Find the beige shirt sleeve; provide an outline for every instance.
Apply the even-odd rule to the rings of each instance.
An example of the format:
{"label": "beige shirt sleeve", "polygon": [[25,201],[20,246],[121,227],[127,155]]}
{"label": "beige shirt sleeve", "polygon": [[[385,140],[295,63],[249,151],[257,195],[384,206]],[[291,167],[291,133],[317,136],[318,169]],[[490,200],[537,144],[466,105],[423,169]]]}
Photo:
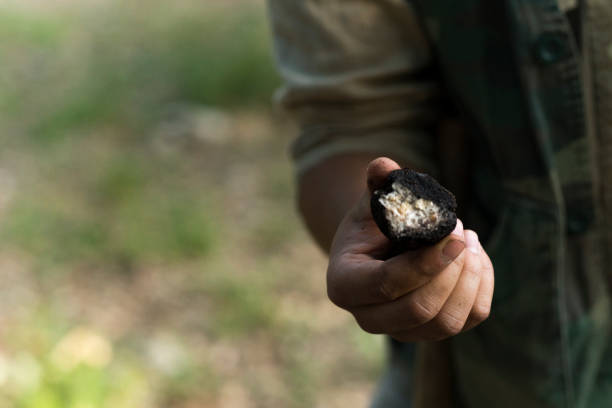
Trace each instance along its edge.
{"label": "beige shirt sleeve", "polygon": [[277,62],[286,85],[276,93],[278,102],[298,123],[301,132],[290,148],[300,174],[330,156],[348,152],[372,152],[386,155],[435,175],[435,142],[429,130],[437,117],[438,88],[431,71],[432,59],[429,47],[416,19],[412,7],[404,0],[268,0]]}

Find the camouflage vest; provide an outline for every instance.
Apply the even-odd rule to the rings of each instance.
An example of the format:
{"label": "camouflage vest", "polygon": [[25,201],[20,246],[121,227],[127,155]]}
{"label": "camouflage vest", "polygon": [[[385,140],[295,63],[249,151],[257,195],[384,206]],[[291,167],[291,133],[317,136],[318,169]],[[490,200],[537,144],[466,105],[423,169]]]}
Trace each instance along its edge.
{"label": "camouflage vest", "polygon": [[468,126],[473,154],[470,160],[470,201],[466,224],[482,233],[496,270],[496,288],[491,317],[478,328],[454,338],[451,343],[455,402],[458,406],[508,408],[577,407],[612,407],[612,350],[610,334],[611,310],[609,298],[611,273],[608,269],[607,241],[599,208],[598,189],[600,185],[592,158],[594,139],[590,132],[580,49],[581,29],[574,34],[568,18],[558,8],[557,0],[409,0],[417,9],[432,43],[442,80]]}

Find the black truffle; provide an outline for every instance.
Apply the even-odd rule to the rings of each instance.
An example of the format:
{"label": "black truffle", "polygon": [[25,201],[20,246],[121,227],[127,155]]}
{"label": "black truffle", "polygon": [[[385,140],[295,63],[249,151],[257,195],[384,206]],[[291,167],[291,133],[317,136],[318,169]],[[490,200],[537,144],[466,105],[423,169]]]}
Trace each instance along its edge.
{"label": "black truffle", "polygon": [[371,199],[371,210],[374,219],[380,229],[394,244],[400,250],[414,249],[435,244],[453,231],[457,223],[456,210],[457,205],[454,195],[443,187],[431,176],[408,169],[402,169],[391,172],[385,181],[384,185],[373,193]]}

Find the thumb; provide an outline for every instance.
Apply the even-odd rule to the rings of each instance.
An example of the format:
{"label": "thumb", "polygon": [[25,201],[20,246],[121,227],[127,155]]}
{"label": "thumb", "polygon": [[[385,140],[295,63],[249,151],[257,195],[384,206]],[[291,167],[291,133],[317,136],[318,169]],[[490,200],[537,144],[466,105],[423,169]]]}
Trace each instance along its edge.
{"label": "thumb", "polygon": [[389,173],[400,168],[400,166],[394,161],[385,157],[380,157],[373,160],[369,163],[366,171],[367,185],[367,190],[363,194],[357,205],[354,209],[353,215],[356,220],[371,220],[370,200],[373,192],[377,189],[382,187]]}
{"label": "thumb", "polygon": [[352,253],[368,254],[377,253],[382,254],[387,252],[389,248],[389,242],[377,226],[371,214],[370,203],[372,194],[376,189],[381,188],[390,172],[401,168],[395,161],[385,157],[380,157],[373,160],[368,164],[366,172],[367,189],[363,193],[361,197],[354,207],[350,210],[340,225],[334,239],[332,246],[331,253],[336,252],[335,248],[351,248]]}
{"label": "thumb", "polygon": [[384,157],[379,157],[370,162],[367,168],[367,182],[368,190],[371,195],[376,189],[381,188],[389,173],[392,171],[400,169],[400,166],[394,161],[388,158]]}

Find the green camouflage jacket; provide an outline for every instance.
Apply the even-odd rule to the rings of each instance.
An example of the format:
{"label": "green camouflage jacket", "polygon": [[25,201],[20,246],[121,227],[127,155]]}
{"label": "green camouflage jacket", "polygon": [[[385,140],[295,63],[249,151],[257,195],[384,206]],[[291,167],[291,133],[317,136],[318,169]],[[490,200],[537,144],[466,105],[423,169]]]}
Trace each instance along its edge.
{"label": "green camouflage jacket", "polygon": [[497,1],[475,0],[414,0],[433,44],[443,80],[468,123],[476,153],[471,175],[471,213],[479,215],[480,229],[490,230],[487,248],[496,269],[496,289],[491,318],[475,330],[456,337],[451,343],[456,391],[467,407],[612,407],[612,343],[610,339],[610,287],[612,272],[609,268],[608,222],[604,221],[598,194],[597,166],[594,162],[595,135],[590,131],[587,98],[589,94],[580,51],[585,25],[577,25],[573,33],[570,21],[559,9],[556,0],[517,0]]}
{"label": "green camouflage jacket", "polygon": [[[593,124],[588,58],[580,52],[588,30],[581,7],[568,16],[559,7],[558,0],[409,0],[406,13],[395,0],[380,1],[378,7],[360,1],[294,2],[270,0],[278,63],[288,85],[278,94],[282,104],[301,124],[301,134],[292,148],[299,172],[338,152],[371,150],[401,158],[443,178],[430,134],[437,121],[444,115],[459,116],[465,125],[470,146],[469,201],[464,202],[466,225],[478,231],[495,266],[496,286],[491,317],[477,328],[450,340],[452,360],[453,404],[462,407],[556,407],[612,407],[611,287],[609,222],[604,215],[600,191],[607,180],[600,180],[595,153],[598,141]],[[392,343],[388,367],[374,407],[410,407],[414,346]],[[397,35],[388,27],[409,23],[412,28]]]}

